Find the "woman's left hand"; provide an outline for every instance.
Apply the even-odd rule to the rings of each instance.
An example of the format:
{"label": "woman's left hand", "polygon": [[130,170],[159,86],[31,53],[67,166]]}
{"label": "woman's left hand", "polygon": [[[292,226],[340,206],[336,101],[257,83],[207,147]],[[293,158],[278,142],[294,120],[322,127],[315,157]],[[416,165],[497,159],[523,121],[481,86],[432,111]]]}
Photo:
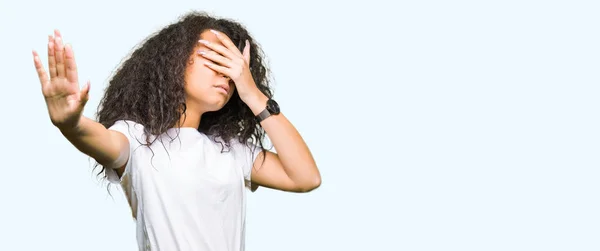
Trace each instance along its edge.
{"label": "woman's left hand", "polygon": [[228,77],[234,81],[237,90],[240,97],[246,104],[250,105],[249,101],[254,100],[262,94],[255,83],[249,68],[250,56],[250,45],[248,39],[242,52],[236,47],[228,36],[221,32],[211,30],[223,45],[222,45],[203,40],[198,41],[211,50],[202,50],[198,53],[204,57],[210,60],[210,62],[205,62],[206,65],[213,70]]}

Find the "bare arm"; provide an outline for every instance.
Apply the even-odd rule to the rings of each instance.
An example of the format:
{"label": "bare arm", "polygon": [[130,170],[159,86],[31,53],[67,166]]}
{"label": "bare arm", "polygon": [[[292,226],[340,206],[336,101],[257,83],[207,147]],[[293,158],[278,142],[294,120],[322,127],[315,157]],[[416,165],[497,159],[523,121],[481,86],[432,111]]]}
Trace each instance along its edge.
{"label": "bare arm", "polygon": [[122,133],[105,128],[103,125],[83,116],[76,127],[71,129],[61,130],[62,133],[78,150],[94,159],[100,164],[106,167],[118,168],[119,174],[123,173],[121,169],[125,166],[129,150],[128,145],[129,143],[127,139]]}
{"label": "bare arm", "polygon": [[87,101],[90,87],[89,82],[80,90],[79,85],[77,67],[73,51],[70,45],[63,45],[62,37],[59,31],[55,29],[54,36],[48,37],[48,73],[44,68],[37,52],[33,51],[34,63],[41,85],[43,94],[51,121],[77,149],[93,158],[101,164],[112,168],[123,167],[129,154],[127,138],[121,133],[109,130],[100,124],[82,116],[83,109]]}
{"label": "bare arm", "polygon": [[[265,155],[261,152],[255,161],[251,176],[252,182],[257,184],[263,186],[285,191],[298,192],[308,192],[313,190],[320,186],[321,182],[321,176],[311,152],[299,133],[287,118],[283,114],[273,115],[260,123],[268,135],[278,154],[268,151]],[[256,115],[266,107],[267,98],[264,95],[260,94],[255,101],[249,101],[249,106]]]}

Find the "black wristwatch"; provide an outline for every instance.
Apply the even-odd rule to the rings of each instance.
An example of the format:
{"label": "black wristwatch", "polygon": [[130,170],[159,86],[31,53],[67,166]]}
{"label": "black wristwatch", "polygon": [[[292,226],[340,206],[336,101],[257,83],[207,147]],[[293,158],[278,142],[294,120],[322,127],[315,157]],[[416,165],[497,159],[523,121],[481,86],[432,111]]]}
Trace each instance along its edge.
{"label": "black wristwatch", "polygon": [[259,113],[256,117],[259,123],[263,121],[265,119],[272,115],[278,115],[280,112],[280,108],[278,104],[275,100],[271,99],[270,98],[267,102],[266,107],[263,111]]}

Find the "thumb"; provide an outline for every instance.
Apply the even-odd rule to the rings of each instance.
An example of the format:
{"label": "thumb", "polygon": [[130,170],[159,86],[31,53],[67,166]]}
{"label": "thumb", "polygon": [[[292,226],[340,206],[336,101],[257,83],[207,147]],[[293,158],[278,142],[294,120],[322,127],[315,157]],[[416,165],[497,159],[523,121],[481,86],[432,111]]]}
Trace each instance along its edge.
{"label": "thumb", "polygon": [[89,99],[89,92],[91,85],[90,81],[88,81],[83,87],[80,91],[80,102],[82,106],[86,104],[86,103]]}
{"label": "thumb", "polygon": [[250,44],[248,40],[245,41],[245,46],[243,51],[243,55],[246,62],[246,63],[250,64]]}

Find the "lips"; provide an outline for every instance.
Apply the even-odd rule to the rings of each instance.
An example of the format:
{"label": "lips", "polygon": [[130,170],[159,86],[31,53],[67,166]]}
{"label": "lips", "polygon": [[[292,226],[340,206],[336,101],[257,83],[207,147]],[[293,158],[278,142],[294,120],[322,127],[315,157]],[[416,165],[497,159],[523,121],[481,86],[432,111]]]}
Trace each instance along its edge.
{"label": "lips", "polygon": [[219,85],[214,87],[217,88],[217,89],[225,94],[228,94],[229,90],[229,87],[227,87],[229,86]]}

